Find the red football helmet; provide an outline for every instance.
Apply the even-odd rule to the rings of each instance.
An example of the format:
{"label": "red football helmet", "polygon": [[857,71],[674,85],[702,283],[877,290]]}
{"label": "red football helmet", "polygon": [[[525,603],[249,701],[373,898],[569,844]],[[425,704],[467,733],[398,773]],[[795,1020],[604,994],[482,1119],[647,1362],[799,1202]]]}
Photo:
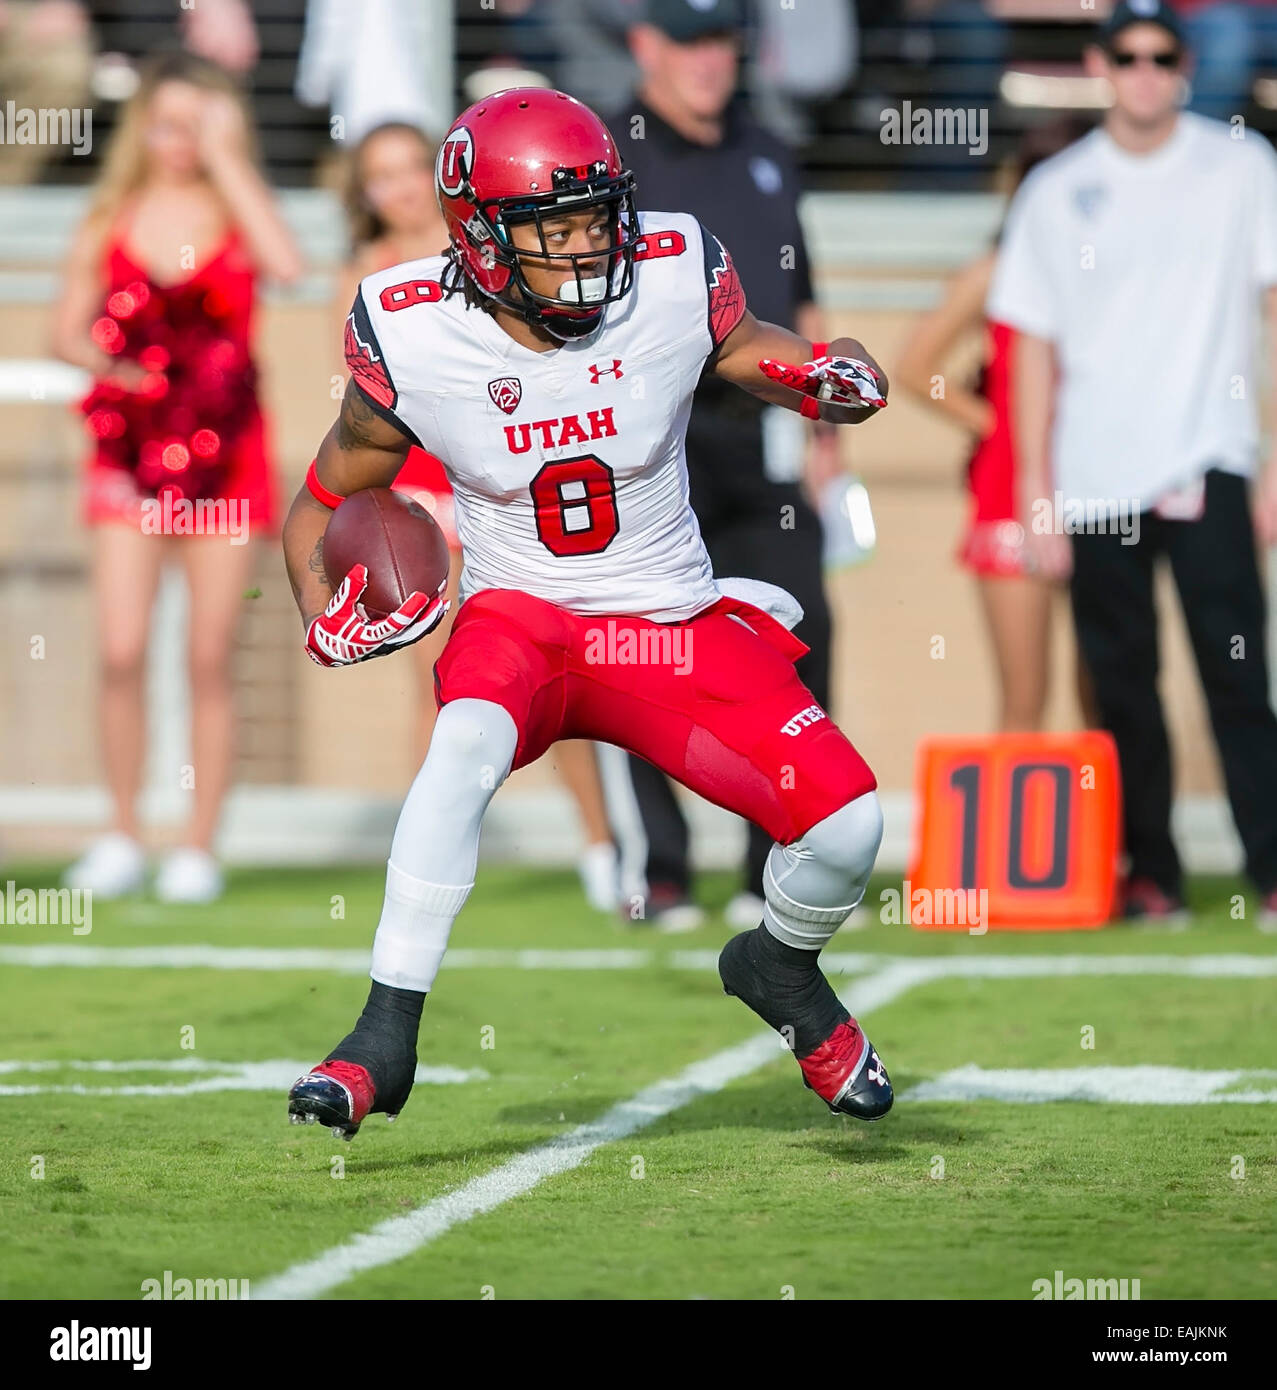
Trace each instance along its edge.
{"label": "red football helmet", "polygon": [[[632,287],[634,247],[639,234],[633,195],[634,175],[623,168],[614,139],[602,121],[583,103],[559,91],[514,87],[477,102],[460,115],[440,144],[436,164],[437,195],[448,228],[454,262],[479,292],[564,340],[588,335],[601,323],[604,305],[621,299]],[[541,222],[548,216],[595,206],[607,208],[613,230],[605,275],[582,273],[582,261],[598,261],[600,253],[550,253]],[[519,222],[535,224],[546,264],[571,268],[574,276],[563,283],[557,299],[537,294],[528,285],[508,229]]]}

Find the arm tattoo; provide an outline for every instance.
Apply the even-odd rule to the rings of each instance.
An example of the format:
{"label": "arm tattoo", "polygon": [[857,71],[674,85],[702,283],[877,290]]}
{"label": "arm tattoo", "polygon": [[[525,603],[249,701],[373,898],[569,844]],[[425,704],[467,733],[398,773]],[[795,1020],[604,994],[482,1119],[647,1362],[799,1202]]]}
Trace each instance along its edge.
{"label": "arm tattoo", "polygon": [[314,547],[308,559],[307,566],[311,572],[320,575],[326,575],[323,552],[324,546],[324,537],[322,533],[317,539]]}
{"label": "arm tattoo", "polygon": [[370,434],[370,428],[375,422],[380,424],[380,419],[368,404],[352,380],[346,388],[337,428],[337,442],[339,449],[346,451],[364,448],[378,448],[378,441]]}

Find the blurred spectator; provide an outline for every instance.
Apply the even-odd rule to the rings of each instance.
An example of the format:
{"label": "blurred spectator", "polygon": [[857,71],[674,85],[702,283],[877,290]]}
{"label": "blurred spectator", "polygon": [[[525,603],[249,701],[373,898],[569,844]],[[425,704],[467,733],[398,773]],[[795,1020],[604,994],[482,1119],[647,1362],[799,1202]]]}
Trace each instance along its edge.
{"label": "blurred spectator", "polygon": [[1277,724],[1270,702],[1265,609],[1254,541],[1277,542],[1277,446],[1250,494],[1260,446],[1256,406],[1261,378],[1255,351],[1260,303],[1266,303],[1269,340],[1277,336],[1277,155],[1261,135],[1236,139],[1228,125],[1178,110],[1187,58],[1175,11],[1153,0],[1119,3],[1085,60],[1089,75],[1106,80],[1114,96],[1102,128],[1033,171],[1012,205],[989,299],[988,315],[1017,329],[1015,430],[1028,558],[1048,577],[1069,575],[1079,644],[1094,684],[1103,727],[1113,732],[1120,756],[1128,868],[1127,915],[1172,918],[1183,910],[1181,865],[1170,833],[1172,767],[1158,689],[1158,643],[1153,581],[1159,559],[1169,560],[1204,687],[1232,811],[1266,916],[1277,920]]}
{"label": "blurred spectator", "polygon": [[92,90],[97,106],[94,121],[104,130],[114,121],[116,104],[126,101],[138,87],[138,65],[150,56],[171,52],[186,52],[206,59],[240,78],[255,118],[262,162],[269,168],[272,184],[311,184],[315,160],[332,151],[327,116],[302,109],[292,94],[302,38],[305,0],[272,0],[269,5],[252,6],[248,0],[86,0],[99,48],[93,69]]}
{"label": "blurred spectator", "polygon": [[[82,107],[87,99],[92,53],[88,21],[83,6],[72,0],[0,0],[0,95],[3,99],[7,124],[7,110],[17,111]],[[59,146],[36,142],[24,143],[6,128],[0,146],[0,184],[22,184],[34,181],[42,165],[62,152]]]}
{"label": "blurred spectator", "polygon": [[195,4],[179,9],[179,21],[186,50],[236,74],[246,73],[256,64],[259,54],[259,42],[254,17],[246,0],[199,0]]}
{"label": "blurred spectator", "polygon": [[858,57],[856,0],[804,0],[788,5],[757,2],[754,11],[758,27],[745,83],[752,96],[753,115],[766,127],[792,143],[811,137],[811,129],[807,113],[808,105],[834,97],[854,80]]}
{"label": "blurred spectator", "polygon": [[[386,123],[367,133],[352,150],[345,202],[352,243],[351,257],[340,279],[337,300],[342,325],[363,277],[390,266],[442,254],[448,247],[448,235],[435,193],[433,145],[417,127],[401,123]],[[414,646],[421,718],[421,756],[425,757],[437,714],[433,670],[455,618],[462,554],[455,523],[452,491],[441,459],[414,445],[393,486],[432,513],[449,543],[451,566],[448,595],[454,607],[435,631]],[[577,863],[586,897],[598,910],[615,912],[619,896],[617,862],[593,745],[578,739],[558,743],[550,755],[576,804],[586,843]],[[340,324],[334,324],[334,343],[340,345],[344,336]]]}
{"label": "blurred spectator", "polygon": [[327,106],[331,114],[331,138],[339,144],[354,144],[371,129],[388,121],[407,122],[437,136],[448,128],[455,113],[453,73],[454,38],[451,0],[363,0],[357,5],[345,0],[307,0],[305,31],[296,82],[296,96],[306,106]]}
{"label": "blurred spectator", "polygon": [[1191,79],[1193,92],[1191,109],[1224,120],[1242,112],[1250,101],[1253,81],[1260,66],[1277,64],[1277,9],[1272,0],[1173,0],[1173,6],[1183,18],[1184,28],[1196,62]]}
{"label": "blurred spectator", "polygon": [[[790,150],[732,100],[738,80],[743,12],[740,0],[650,0],[647,21],[630,29],[630,42],[643,78],[636,100],[610,118],[624,161],[636,174],[640,209],[692,212],[726,244],[741,277],[748,305],[759,318],[793,328],[811,341],[827,338],[813,296],[803,231],[797,215],[798,177]],[[832,427],[823,427],[809,446],[802,419],[708,377],[696,393],[686,439],[690,495],[717,576],[745,576],[778,585],[797,598],[806,613],[797,633],[812,650],[796,668],[821,705],[828,705],[830,618],[822,583],[822,530],[819,518],[802,493],[803,468],[818,492],[840,474]],[[687,828],[668,778],[645,761],[631,757],[632,782],[647,837],[648,917],[670,931],[697,925],[701,911],[690,903]],[[762,869],[772,841],[753,825],[741,891],[728,910],[730,923],[750,929],[761,919]]]}
{"label": "blurred spectator", "polygon": [[[1003,731],[1036,730],[1042,726],[1048,690],[1051,617],[1055,586],[1025,568],[1025,534],[1017,515],[1015,448],[1012,437],[1012,384],[1016,334],[1012,326],[986,320],[985,304],[997,256],[993,247],[955,275],[940,306],[920,320],[902,352],[893,378],[931,409],[972,434],[976,441],[965,473],[972,509],[958,560],[975,575],[994,652],[1000,688],[999,728]],[[1012,197],[1030,171],[1090,129],[1077,118],[1064,118],[1028,131],[1010,167],[1006,192]],[[943,376],[944,361],[950,350],[976,329],[986,334],[987,347],[977,386],[973,391]],[[1084,699],[1087,722],[1093,722]]]}
{"label": "blurred spectator", "polygon": [[[478,62],[461,77],[461,105],[474,104],[497,92],[516,87],[550,87],[550,74],[558,65],[558,54],[554,47],[554,34],[543,7],[534,0],[495,0],[496,10],[474,15],[477,6],[481,11],[494,0],[463,0],[458,17],[458,47],[464,49],[467,60]],[[469,25],[463,37],[462,25]]]}
{"label": "blurred spectator", "polygon": [[169,769],[174,783],[192,790],[193,810],[181,847],[166,855],[154,886],[166,901],[207,902],[221,894],[222,877],[211,850],[233,758],[230,648],[253,561],[252,537],[267,534],[277,525],[273,472],[265,423],[257,399],[251,336],[257,275],[292,281],[302,273],[300,256],[255,165],[253,134],[233,81],[218,67],[187,55],[174,55],[151,67],[127,107],[112,140],[88,215],[74,238],[53,327],[54,352],[93,374],[95,387],[82,405],[95,446],[85,478],[84,513],[93,533],[93,577],[101,678],[101,745],[114,813],[114,828],[68,871],[67,883],[109,898],[141,889],[145,871],[136,804],[146,751],[144,676],[151,607],[166,558],[180,562],[187,578],[192,761],[189,771]]}
{"label": "blurred spectator", "polygon": [[[940,102],[972,103],[990,105],[998,100],[999,86],[1008,53],[1009,33],[1006,23],[992,14],[983,0],[904,0],[904,14],[919,27],[910,52],[935,68],[930,95]],[[923,39],[923,47],[916,46],[917,38]]]}
{"label": "blurred spectator", "polygon": [[180,48],[236,75],[246,75],[256,64],[261,53],[256,23],[248,0],[199,0],[198,4],[179,5],[170,0],[87,0],[87,7],[96,26],[108,35],[107,46],[111,51],[102,55],[104,59],[141,60],[149,53]]}
{"label": "blurred spectator", "polygon": [[[747,69],[746,85],[756,120],[791,143],[809,134],[805,105],[834,96],[851,81],[857,59],[855,0],[802,0],[792,5],[760,0],[741,0],[740,30]],[[615,106],[619,93],[632,91],[642,77],[626,42],[626,32],[661,7],[646,0],[541,0],[530,8],[527,0],[497,0],[501,10],[520,9],[525,37],[520,50],[528,64],[544,63],[547,52],[560,55],[554,83],[600,111]]]}

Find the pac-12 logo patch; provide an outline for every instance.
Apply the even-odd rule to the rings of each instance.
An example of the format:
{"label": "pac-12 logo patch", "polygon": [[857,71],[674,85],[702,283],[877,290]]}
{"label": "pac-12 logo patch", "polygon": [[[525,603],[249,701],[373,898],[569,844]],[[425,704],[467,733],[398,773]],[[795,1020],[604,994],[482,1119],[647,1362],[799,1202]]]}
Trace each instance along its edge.
{"label": "pac-12 logo patch", "polygon": [[495,405],[508,415],[516,410],[521,400],[522,389],[520,379],[513,377],[504,377],[488,382],[488,394]]}
{"label": "pac-12 logo patch", "polygon": [[467,128],[459,127],[449,133],[439,149],[436,165],[436,177],[439,188],[447,195],[454,196],[459,195],[473,168],[473,140]]}

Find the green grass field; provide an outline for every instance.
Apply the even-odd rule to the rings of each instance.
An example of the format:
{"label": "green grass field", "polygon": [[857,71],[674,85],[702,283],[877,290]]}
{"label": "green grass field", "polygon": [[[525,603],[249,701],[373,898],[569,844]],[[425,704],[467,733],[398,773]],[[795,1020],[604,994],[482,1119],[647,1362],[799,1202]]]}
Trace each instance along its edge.
{"label": "green grass field", "polygon": [[[97,906],[88,936],[60,926],[0,928],[0,1297],[138,1298],[146,1278],[248,1279],[255,1297],[302,1261],[324,1272],[308,1296],[343,1298],[1029,1298],[1042,1277],[1139,1279],[1141,1298],[1268,1298],[1277,1284],[1277,1023],[1277,938],[1229,915],[1232,881],[1197,880],[1191,928],[972,936],[879,925],[842,933],[830,950],[855,956],[835,978],[890,1068],[899,1101],[875,1127],[832,1115],[801,1084],[795,1063],[741,1004],[722,995],[712,963],[727,933],[718,917],[691,936],[667,937],[590,913],[569,873],[484,867],[423,1022],[419,1059],[438,1079],[421,1082],[396,1126],[372,1116],[352,1145],[284,1121],[288,1063],[312,1064],[348,1030],[366,994],[366,955],[381,898],[379,870],[241,871],[219,905],[174,911],[143,900]],[[518,1191],[519,1156],[571,1138],[631,1098],[743,1043],[753,1060],[671,1103],[633,1111],[620,1138],[587,1130],[579,1162]],[[439,1233],[401,1221],[373,1262],[346,1264],[335,1248],[426,1205],[448,1216]],[[1032,1099],[1078,1068],[1106,1099]],[[731,892],[727,875],[708,875],[698,892],[716,910]],[[909,1098],[924,1083],[958,1089],[949,1099]],[[52,874],[9,870],[20,886],[54,883]],[[119,952],[177,948],[169,963]],[[1008,1099],[979,1094],[988,1085],[1021,1089]],[[467,1183],[490,1197],[463,1210]],[[26,947],[52,948],[37,965]]]}

